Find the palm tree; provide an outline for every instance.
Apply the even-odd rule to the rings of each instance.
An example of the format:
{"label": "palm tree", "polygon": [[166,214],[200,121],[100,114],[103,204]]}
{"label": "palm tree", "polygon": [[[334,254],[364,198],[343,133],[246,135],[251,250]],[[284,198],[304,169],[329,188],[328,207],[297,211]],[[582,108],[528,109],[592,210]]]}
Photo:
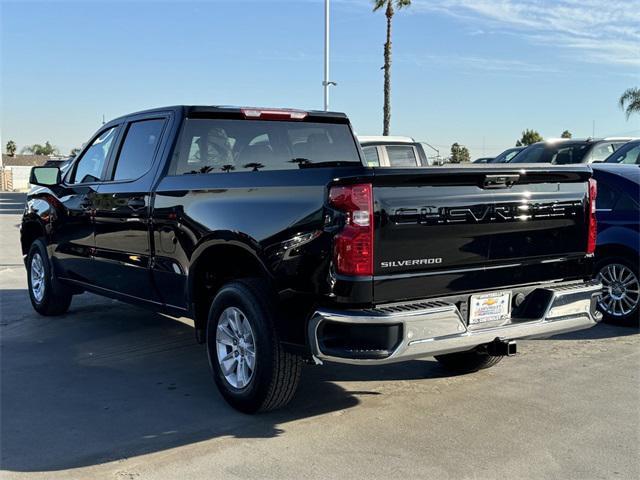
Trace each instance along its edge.
{"label": "palm tree", "polygon": [[634,88],[629,88],[623,93],[619,99],[619,104],[621,108],[625,110],[627,120],[632,113],[640,113],[640,88],[636,87]]}
{"label": "palm tree", "polygon": [[9,140],[6,145],[6,150],[7,154],[11,157],[15,156],[15,155],[17,148],[16,144],[13,140]]}
{"label": "palm tree", "polygon": [[394,7],[398,10],[411,5],[411,0],[373,0],[374,5],[373,10],[374,12],[385,7],[385,15],[387,19],[387,31],[386,42],[384,46],[384,96],[383,119],[383,135],[389,135],[390,113],[391,107],[390,103],[391,89],[390,79],[391,59],[391,33],[392,19],[395,12]]}

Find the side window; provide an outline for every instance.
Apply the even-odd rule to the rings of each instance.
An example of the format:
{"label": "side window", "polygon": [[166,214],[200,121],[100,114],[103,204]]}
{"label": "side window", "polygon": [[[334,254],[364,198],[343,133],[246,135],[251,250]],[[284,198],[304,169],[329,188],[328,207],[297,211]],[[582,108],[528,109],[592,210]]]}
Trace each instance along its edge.
{"label": "side window", "polygon": [[112,127],[99,135],[85,152],[83,156],[79,159],[70,183],[76,184],[94,182],[102,180],[102,175],[106,161],[113,145],[113,141],[117,132],[117,127]]}
{"label": "side window", "polygon": [[113,176],[113,180],[133,180],[138,178],[149,170],[151,167],[156,149],[158,145],[165,119],[155,119],[132,122],[128,127],[126,134],[116,162],[116,168]]}
{"label": "side window", "polygon": [[378,151],[377,147],[373,146],[365,147],[362,149],[363,151],[366,165],[370,167],[377,167],[380,165]]}
{"label": "side window", "polygon": [[416,167],[418,164],[415,154],[415,149],[411,146],[387,146],[386,148],[390,166],[403,167],[407,166],[412,167]]}
{"label": "side window", "polygon": [[600,143],[594,147],[590,155],[589,162],[602,162],[614,152],[615,148],[613,144],[609,143]]}
{"label": "side window", "polygon": [[640,144],[628,150],[618,158],[618,162],[624,164],[640,164]]}

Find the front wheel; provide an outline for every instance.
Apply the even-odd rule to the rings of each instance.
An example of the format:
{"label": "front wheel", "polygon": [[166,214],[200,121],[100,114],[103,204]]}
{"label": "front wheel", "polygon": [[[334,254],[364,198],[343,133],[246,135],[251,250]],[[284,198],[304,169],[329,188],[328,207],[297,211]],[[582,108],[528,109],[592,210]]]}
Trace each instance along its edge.
{"label": "front wheel", "polygon": [[501,361],[503,357],[491,355],[482,348],[478,348],[473,350],[435,356],[435,359],[446,369],[456,373],[469,373],[492,367]]}
{"label": "front wheel", "polygon": [[27,258],[27,272],[29,292],[30,299],[33,307],[39,314],[47,316],[60,315],[68,311],[72,298],[72,295],[69,289],[59,283],[52,272],[51,266],[44,241],[41,239],[36,239],[31,246]]}
{"label": "front wheel", "polygon": [[229,404],[238,410],[247,413],[277,409],[287,404],[293,396],[299,381],[302,364],[300,357],[285,351],[280,343],[274,324],[275,312],[267,286],[260,279],[243,279],[231,282],[223,286],[213,300],[208,316],[206,340],[209,363],[216,383],[222,395]]}

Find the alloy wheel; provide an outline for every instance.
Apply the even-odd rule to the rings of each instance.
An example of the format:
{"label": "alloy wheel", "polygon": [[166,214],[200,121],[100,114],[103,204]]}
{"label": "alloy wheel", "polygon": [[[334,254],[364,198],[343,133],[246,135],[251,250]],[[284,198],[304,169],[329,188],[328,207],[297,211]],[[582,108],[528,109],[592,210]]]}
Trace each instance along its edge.
{"label": "alloy wheel", "polygon": [[637,307],[640,300],[640,283],[637,276],[630,268],[625,265],[617,263],[611,263],[603,267],[600,271],[598,275],[599,280],[604,284],[603,293],[599,301],[599,305],[602,310],[608,314],[615,317],[625,317],[634,311]]}
{"label": "alloy wheel", "polygon": [[228,383],[236,389],[242,389],[250,383],[255,371],[256,360],[255,337],[249,321],[244,313],[236,307],[228,307],[221,314],[218,320],[216,334],[216,345],[217,357],[221,371]]}
{"label": "alloy wheel", "polygon": [[31,289],[33,296],[38,303],[42,302],[45,292],[45,273],[44,264],[41,256],[39,253],[35,253],[32,257],[30,271],[31,283]]}

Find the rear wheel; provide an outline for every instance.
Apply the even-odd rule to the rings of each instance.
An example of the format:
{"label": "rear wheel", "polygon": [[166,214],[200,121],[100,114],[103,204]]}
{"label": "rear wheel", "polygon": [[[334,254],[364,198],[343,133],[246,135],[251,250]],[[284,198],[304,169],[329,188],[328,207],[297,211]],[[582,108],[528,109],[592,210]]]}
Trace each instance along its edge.
{"label": "rear wheel", "polygon": [[494,356],[487,353],[484,348],[479,347],[473,350],[442,355],[435,356],[435,358],[445,369],[458,373],[468,373],[492,367],[502,360],[503,356]]}
{"label": "rear wheel", "polygon": [[58,282],[52,271],[51,266],[44,241],[41,239],[36,239],[31,246],[27,258],[27,274],[30,300],[34,309],[39,313],[46,316],[60,315],[66,312],[70,305],[72,299],[72,295],[69,289]]}
{"label": "rear wheel", "polygon": [[222,395],[231,406],[245,413],[252,413],[277,409],[287,404],[293,396],[299,381],[302,364],[301,358],[284,350],[281,345],[274,325],[275,313],[267,287],[260,279],[243,279],[231,282],[223,286],[213,300],[208,317],[206,338],[208,357],[214,379]]}
{"label": "rear wheel", "polygon": [[605,320],[614,323],[630,325],[637,324],[639,316],[640,294],[640,283],[638,271],[638,266],[622,257],[612,257],[601,260],[597,265],[598,278],[603,284],[603,292],[598,302],[599,309],[603,312]]}

